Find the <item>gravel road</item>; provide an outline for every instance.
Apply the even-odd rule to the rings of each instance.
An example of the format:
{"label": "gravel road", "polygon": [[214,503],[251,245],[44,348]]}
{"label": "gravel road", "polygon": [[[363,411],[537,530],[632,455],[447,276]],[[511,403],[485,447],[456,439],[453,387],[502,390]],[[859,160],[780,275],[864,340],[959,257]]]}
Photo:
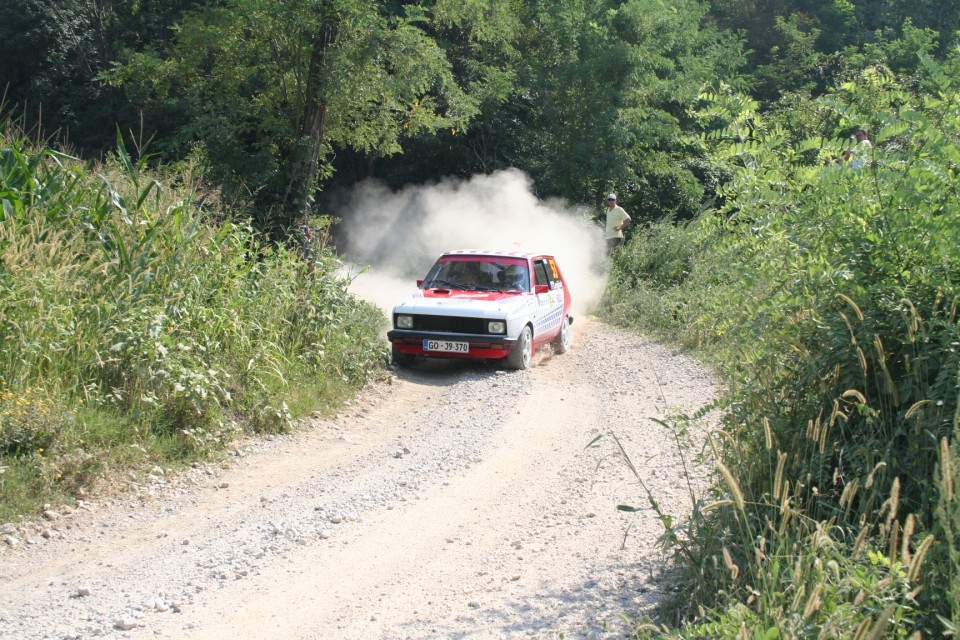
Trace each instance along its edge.
{"label": "gravel road", "polygon": [[677,351],[582,317],[575,323],[572,349],[561,357],[542,349],[532,369],[518,373],[487,364],[433,361],[405,368],[368,387],[334,420],[310,419],[294,434],[241,443],[227,460],[176,474],[160,469],[130,482],[129,491],[114,499],[91,497],[68,507],[52,506],[39,523],[2,526],[0,549],[0,638],[301,638],[305,639],[542,638],[623,638],[628,631],[622,614],[635,615],[658,603],[668,585],[658,576],[663,563],[655,544],[661,528],[651,509],[632,514],[616,511],[618,503],[646,507],[644,495],[607,437],[587,448],[598,434],[615,433],[665,511],[681,518],[690,511],[690,487],[704,487],[707,470],[684,466],[672,434],[653,419],[696,410],[716,397],[716,381],[702,365]]}

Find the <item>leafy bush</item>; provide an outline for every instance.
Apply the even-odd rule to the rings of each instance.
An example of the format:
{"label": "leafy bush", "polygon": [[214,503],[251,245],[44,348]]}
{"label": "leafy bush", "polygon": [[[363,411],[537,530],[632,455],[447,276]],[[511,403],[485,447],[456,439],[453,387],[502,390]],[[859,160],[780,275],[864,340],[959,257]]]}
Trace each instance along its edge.
{"label": "leafy bush", "polygon": [[727,283],[730,255],[737,250],[718,241],[722,238],[726,242],[730,239],[716,217],[703,216],[692,221],[678,222],[666,219],[635,230],[630,242],[614,255],[613,276],[604,295],[598,314],[609,322],[673,340],[690,347],[704,347],[715,343],[726,331],[726,325],[737,320],[735,314],[729,321],[725,318],[731,299],[725,299],[723,307],[704,308],[714,302],[703,293],[718,290]]}
{"label": "leafy bush", "polygon": [[0,455],[9,456],[22,456],[34,454],[41,454],[55,443],[65,425],[66,416],[58,415],[60,406],[45,397],[40,389],[28,388],[18,393],[0,386]]}
{"label": "leafy bush", "polygon": [[[179,188],[167,189],[121,146],[104,166],[87,168],[65,155],[37,147],[8,127],[0,143],[0,365],[0,417],[0,466],[10,466],[0,493],[0,513],[8,495],[30,493],[20,482],[36,486],[35,501],[55,490],[90,481],[100,467],[89,464],[89,455],[119,465],[138,464],[120,451],[140,450],[142,458],[176,462],[217,453],[244,427],[259,431],[286,431],[298,415],[335,405],[379,371],[387,358],[380,332],[385,320],[379,310],[350,296],[336,257],[326,242],[329,218],[312,221],[319,232],[312,246],[268,244],[227,211],[204,209],[203,200],[215,201],[186,166],[168,177]],[[81,403],[86,410],[74,421],[46,416],[70,417]],[[29,414],[10,412],[26,399]]]}
{"label": "leafy bush", "polygon": [[[699,121],[729,123],[704,138],[727,180],[717,188],[719,207],[677,230],[652,228],[630,243],[616,265],[607,314],[629,313],[688,344],[709,346],[729,384],[723,431],[716,444],[717,464],[726,471],[719,503],[739,492],[739,504],[694,513],[681,559],[690,571],[685,615],[718,611],[712,617],[763,634],[781,624],[804,638],[803,619],[816,629],[827,629],[835,620],[796,614],[803,599],[780,575],[791,566],[805,575],[819,571],[817,563],[836,563],[837,578],[817,594],[826,612],[832,609],[857,624],[834,637],[879,637],[878,620],[896,621],[896,633],[934,635],[957,629],[960,561],[958,505],[945,469],[957,465],[960,321],[960,202],[955,191],[960,158],[960,78],[924,57],[927,78],[916,86],[935,86],[929,94],[915,95],[875,68],[816,103],[824,130],[797,139],[759,113],[751,101],[710,95]],[[841,585],[862,572],[878,577],[878,552],[886,558],[884,588],[908,575],[907,583],[880,597],[880,610]],[[859,170],[841,161],[848,131],[869,122],[875,142],[868,166]],[[825,558],[810,548],[837,550]]]}

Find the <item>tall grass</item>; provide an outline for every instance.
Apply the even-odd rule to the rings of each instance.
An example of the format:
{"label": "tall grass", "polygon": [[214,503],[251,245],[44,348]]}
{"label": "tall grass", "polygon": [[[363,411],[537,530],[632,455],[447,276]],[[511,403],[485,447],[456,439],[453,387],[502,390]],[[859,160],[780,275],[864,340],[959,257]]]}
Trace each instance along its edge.
{"label": "tall grass", "polygon": [[[685,547],[673,547],[687,572],[677,618],[698,621],[674,633],[680,637],[927,637],[957,630],[960,587],[960,511],[953,488],[958,462],[958,350],[960,346],[960,205],[955,174],[960,162],[960,81],[926,59],[931,93],[918,98],[885,74],[865,74],[862,85],[817,102],[820,120],[842,128],[870,121],[876,147],[869,167],[859,170],[832,161],[843,152],[839,135],[797,140],[752,109],[724,113],[725,105],[746,103],[711,96],[711,116],[733,124],[705,140],[729,177],[718,193],[722,206],[685,225],[655,224],[617,255],[606,313],[690,345],[708,348],[729,386],[722,432],[716,434],[717,496],[698,505],[687,524]],[[890,105],[882,112],[857,112],[857,92],[869,93],[869,103]]]}
{"label": "tall grass", "polygon": [[[169,465],[215,454],[243,430],[274,431],[287,429],[298,414],[333,407],[382,368],[386,353],[379,336],[384,319],[379,311],[347,294],[347,282],[337,275],[338,261],[321,234],[309,253],[266,243],[248,226],[216,206],[216,198],[186,166],[165,176],[146,170],[145,159],[135,162],[121,145],[105,165],[92,167],[31,142],[9,125],[0,141],[0,498],[0,521],[28,513],[44,502],[66,499],[119,469],[148,463]],[[330,220],[320,219],[313,222],[325,232]]]}

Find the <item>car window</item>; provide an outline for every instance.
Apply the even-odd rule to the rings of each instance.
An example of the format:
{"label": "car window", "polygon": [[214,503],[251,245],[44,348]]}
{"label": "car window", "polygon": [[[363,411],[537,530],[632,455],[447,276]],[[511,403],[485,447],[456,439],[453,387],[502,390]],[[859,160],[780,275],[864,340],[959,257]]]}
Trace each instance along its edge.
{"label": "car window", "polygon": [[548,284],[551,290],[562,288],[562,281],[555,261],[551,258],[547,259],[539,259],[535,261],[534,267],[537,284]]}
{"label": "car window", "polygon": [[548,274],[545,261],[541,260],[536,260],[534,264],[534,269],[536,281],[536,284],[545,284],[550,285],[551,283]]}
{"label": "car window", "polygon": [[424,288],[437,288],[479,290],[510,290],[529,291],[530,277],[528,267],[519,259],[499,259],[492,257],[479,256],[459,257],[445,258],[437,262],[428,274],[423,283]]}
{"label": "car window", "polygon": [[506,290],[518,290],[524,292],[529,291],[530,287],[529,285],[530,281],[528,268],[524,265],[509,263],[497,265],[497,287]]}

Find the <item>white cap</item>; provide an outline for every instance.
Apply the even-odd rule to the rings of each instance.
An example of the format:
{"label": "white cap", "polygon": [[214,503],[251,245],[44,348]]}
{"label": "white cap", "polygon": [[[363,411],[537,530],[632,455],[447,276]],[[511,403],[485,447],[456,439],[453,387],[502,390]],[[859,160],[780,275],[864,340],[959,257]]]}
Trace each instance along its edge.
{"label": "white cap", "polygon": [[614,193],[610,193],[607,197],[606,200],[616,200],[617,198],[615,194]]}

